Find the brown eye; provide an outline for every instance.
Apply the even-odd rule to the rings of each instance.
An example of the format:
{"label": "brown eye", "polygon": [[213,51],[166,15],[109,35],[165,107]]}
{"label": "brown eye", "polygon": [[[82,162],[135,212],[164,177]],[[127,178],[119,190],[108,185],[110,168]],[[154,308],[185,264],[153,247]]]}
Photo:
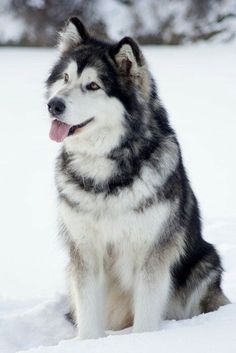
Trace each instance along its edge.
{"label": "brown eye", "polygon": [[92,82],[88,84],[87,83],[86,89],[89,90],[96,90],[100,89],[100,88],[97,83],[93,82]]}
{"label": "brown eye", "polygon": [[64,82],[67,83],[68,83],[69,79],[69,75],[66,73],[64,73]]}

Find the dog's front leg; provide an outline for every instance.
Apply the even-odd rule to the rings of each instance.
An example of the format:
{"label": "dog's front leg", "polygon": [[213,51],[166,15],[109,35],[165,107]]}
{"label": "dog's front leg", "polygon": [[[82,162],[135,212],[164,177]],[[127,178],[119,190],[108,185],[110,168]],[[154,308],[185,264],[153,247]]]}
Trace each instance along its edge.
{"label": "dog's front leg", "polygon": [[170,283],[170,279],[169,268],[167,268],[162,264],[153,267],[153,262],[150,258],[150,262],[146,263],[137,275],[135,288],[134,289],[134,317],[133,332],[145,332],[158,330],[161,319],[167,303],[169,291]]}
{"label": "dog's front leg", "polygon": [[71,293],[74,309],[75,318],[78,329],[78,335],[79,339],[89,339],[104,336],[104,275],[96,268],[95,270],[95,264],[88,260],[91,255],[88,258],[79,256],[79,260],[76,262],[77,258],[74,258],[70,273],[71,289]]}

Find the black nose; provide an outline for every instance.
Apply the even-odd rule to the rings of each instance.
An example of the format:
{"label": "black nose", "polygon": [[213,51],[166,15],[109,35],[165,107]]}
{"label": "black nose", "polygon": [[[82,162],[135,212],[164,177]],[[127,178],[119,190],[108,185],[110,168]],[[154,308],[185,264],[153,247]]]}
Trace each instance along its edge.
{"label": "black nose", "polygon": [[56,117],[61,115],[64,111],[66,107],[64,101],[62,99],[58,98],[53,98],[49,101],[48,105],[48,109],[51,114]]}

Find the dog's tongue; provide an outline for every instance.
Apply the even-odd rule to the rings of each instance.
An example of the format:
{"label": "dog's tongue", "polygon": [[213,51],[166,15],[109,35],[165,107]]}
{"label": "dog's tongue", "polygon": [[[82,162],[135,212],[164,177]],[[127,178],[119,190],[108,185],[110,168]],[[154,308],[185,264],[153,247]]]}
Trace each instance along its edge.
{"label": "dog's tongue", "polygon": [[57,142],[62,142],[68,135],[71,125],[66,124],[55,119],[55,120],[52,121],[51,127],[49,135],[51,139]]}

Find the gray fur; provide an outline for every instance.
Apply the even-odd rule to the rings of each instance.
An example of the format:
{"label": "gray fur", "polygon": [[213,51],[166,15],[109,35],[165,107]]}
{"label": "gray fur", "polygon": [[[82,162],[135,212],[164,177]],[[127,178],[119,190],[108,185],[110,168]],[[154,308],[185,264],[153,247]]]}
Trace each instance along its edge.
{"label": "gray fur", "polygon": [[[185,171],[177,138],[169,124],[167,114],[159,99],[154,82],[138,45],[131,38],[124,38],[118,43],[105,43],[89,36],[81,23],[74,19],[62,40],[63,53],[47,81],[49,92],[73,62],[77,69],[73,80],[78,83],[69,89],[64,85],[56,94],[65,101],[66,111],[56,119],[69,124],[77,118],[73,116],[68,120],[69,109],[75,89],[80,98],[73,104],[79,107],[91,96],[91,104],[87,104],[86,114],[93,104],[98,108],[89,116],[79,117],[65,141],[57,160],[56,178],[59,200],[59,213],[70,257],[69,269],[74,320],[78,326],[80,338],[94,338],[103,335],[104,328],[121,329],[133,324],[134,332],[157,330],[161,318],[180,319],[217,309],[228,302],[221,289],[222,268],[219,256],[214,247],[202,239],[199,208]],[[89,81],[91,74],[103,88],[97,93],[88,91]],[[104,121],[104,111],[99,112],[102,98],[107,102],[103,108],[111,107]],[[92,121],[83,126],[88,117]],[[73,39],[67,36],[73,31]]]}

